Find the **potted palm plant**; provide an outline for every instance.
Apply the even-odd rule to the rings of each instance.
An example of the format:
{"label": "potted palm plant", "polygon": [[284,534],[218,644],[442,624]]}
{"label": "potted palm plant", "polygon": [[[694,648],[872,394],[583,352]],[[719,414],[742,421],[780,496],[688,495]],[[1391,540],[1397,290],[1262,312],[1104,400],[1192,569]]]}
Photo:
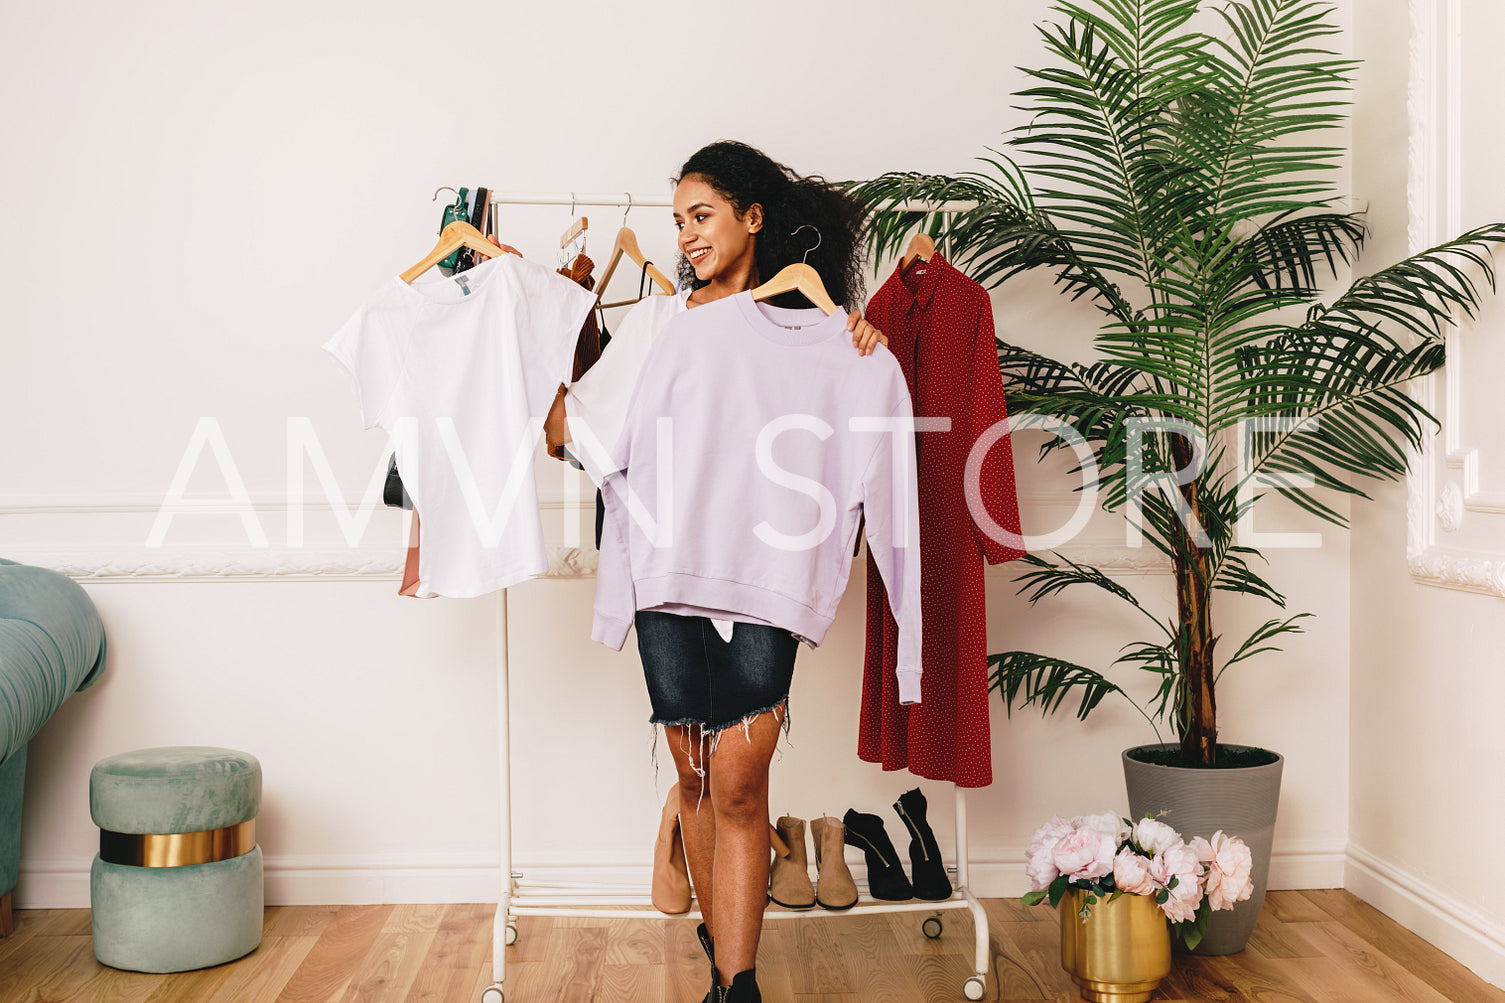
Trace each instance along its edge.
{"label": "potted palm plant", "polygon": [[[1337,31],[1332,4],[1302,0],[1063,0],[1052,7],[1059,19],[1038,28],[1052,65],[1024,71],[1031,84],[1018,93],[1025,119],[975,171],[955,176],[891,173],[854,187],[874,214],[873,249],[895,254],[916,226],[946,240],[957,263],[982,284],[995,287],[1028,270],[1048,269],[1065,295],[1090,301],[1103,314],[1093,364],[1069,364],[999,341],[999,355],[1013,413],[1062,421],[1092,448],[1100,507],[1133,519],[1173,571],[1177,614],[1162,621],[1138,595],[1100,570],[1058,555],[1028,555],[1019,584],[1031,603],[1083,586],[1145,614],[1152,633],[1128,644],[1106,670],[1041,653],[1013,651],[990,655],[991,681],[1010,709],[1032,705],[1050,714],[1071,699],[1083,719],[1119,687],[1113,669],[1145,669],[1159,682],[1146,716],[1172,721],[1179,743],[1125,753],[1125,764],[1211,777],[1209,768],[1250,762],[1278,778],[1279,757],[1218,743],[1216,681],[1224,669],[1270,651],[1303,625],[1264,573],[1260,551],[1239,541],[1238,526],[1262,497],[1278,493],[1322,521],[1346,526],[1334,498],[1363,495],[1362,482],[1403,477],[1409,453],[1435,423],[1407,386],[1445,363],[1445,329],[1475,309],[1484,283],[1492,289],[1491,247],[1505,239],[1505,225],[1488,225],[1333,290],[1365,242],[1365,216],[1342,206],[1331,179],[1346,151],[1322,140],[1340,125],[1355,63],[1322,48]],[[1242,833],[1256,851],[1259,889],[1228,937],[1210,928],[1201,950],[1222,954],[1241,948],[1257,916],[1273,821],[1273,797],[1261,847],[1260,825],[1228,818],[1195,825],[1183,814],[1170,822],[1189,835],[1209,836],[1214,827]],[[1230,592],[1255,597],[1282,609],[1236,646],[1213,629],[1217,597]],[[900,205],[944,201],[971,207],[949,216],[901,210]],[[1131,813],[1161,809],[1131,790]]]}

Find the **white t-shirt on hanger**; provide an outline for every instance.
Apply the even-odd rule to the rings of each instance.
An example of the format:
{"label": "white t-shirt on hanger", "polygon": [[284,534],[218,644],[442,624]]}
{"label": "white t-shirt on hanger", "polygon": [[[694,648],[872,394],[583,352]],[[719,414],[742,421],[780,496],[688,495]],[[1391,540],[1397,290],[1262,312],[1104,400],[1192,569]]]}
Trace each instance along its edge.
{"label": "white t-shirt on hanger", "polygon": [[560,384],[569,380],[576,340],[595,296],[554,271],[511,254],[504,254],[442,281],[409,285],[394,277],[378,289],[324,347],[347,376],[359,404],[363,428],[380,427],[394,438],[400,476],[423,522],[417,597],[472,597],[500,589],[545,572],[548,567],[538,509],[533,462],[546,415]]}
{"label": "white t-shirt on hanger", "polygon": [[580,463],[591,480],[599,487],[604,476],[610,472],[610,456],[625,429],[628,406],[650,348],[669,320],[686,310],[689,289],[685,288],[674,295],[652,295],[640,301],[630,309],[598,360],[569,390],[566,399],[566,411],[571,439],[570,452]]}

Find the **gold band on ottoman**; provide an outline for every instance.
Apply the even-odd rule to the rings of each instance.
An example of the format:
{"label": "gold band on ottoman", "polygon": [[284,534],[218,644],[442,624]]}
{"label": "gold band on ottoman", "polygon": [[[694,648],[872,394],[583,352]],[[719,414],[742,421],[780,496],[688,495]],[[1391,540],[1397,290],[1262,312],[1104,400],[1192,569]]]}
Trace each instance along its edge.
{"label": "gold band on ottoman", "polygon": [[100,830],[100,858],[106,863],[129,866],[160,867],[180,867],[228,860],[250,852],[255,846],[255,819],[231,827],[188,833],[166,834],[133,834]]}

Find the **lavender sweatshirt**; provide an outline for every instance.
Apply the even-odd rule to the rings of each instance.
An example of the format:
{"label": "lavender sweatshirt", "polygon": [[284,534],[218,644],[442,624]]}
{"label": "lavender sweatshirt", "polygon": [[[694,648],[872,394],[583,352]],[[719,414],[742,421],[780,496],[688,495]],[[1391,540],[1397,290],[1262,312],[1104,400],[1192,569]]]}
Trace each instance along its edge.
{"label": "lavender sweatshirt", "polygon": [[846,314],[769,307],[743,293],[683,312],[669,321],[647,356],[602,488],[606,507],[592,638],[620,650],[638,608],[783,626],[814,647],[824,638],[849,577],[859,522],[865,515],[867,544],[885,584],[899,632],[897,672],[901,704],[919,703],[921,668],[920,552],[912,409],[901,368],[885,347],[859,357],[845,329]]}

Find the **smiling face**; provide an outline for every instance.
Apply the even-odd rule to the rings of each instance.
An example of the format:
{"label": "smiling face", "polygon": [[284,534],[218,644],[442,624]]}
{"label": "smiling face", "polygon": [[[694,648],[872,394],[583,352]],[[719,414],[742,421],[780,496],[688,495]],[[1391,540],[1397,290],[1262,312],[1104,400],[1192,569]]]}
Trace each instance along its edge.
{"label": "smiling face", "polygon": [[755,204],[739,217],[734,206],[699,175],[687,175],[676,187],[674,198],[674,220],[679,232],[678,244],[699,280],[734,291],[749,288],[756,282],[754,262],[755,236],[762,226],[762,206]]}

